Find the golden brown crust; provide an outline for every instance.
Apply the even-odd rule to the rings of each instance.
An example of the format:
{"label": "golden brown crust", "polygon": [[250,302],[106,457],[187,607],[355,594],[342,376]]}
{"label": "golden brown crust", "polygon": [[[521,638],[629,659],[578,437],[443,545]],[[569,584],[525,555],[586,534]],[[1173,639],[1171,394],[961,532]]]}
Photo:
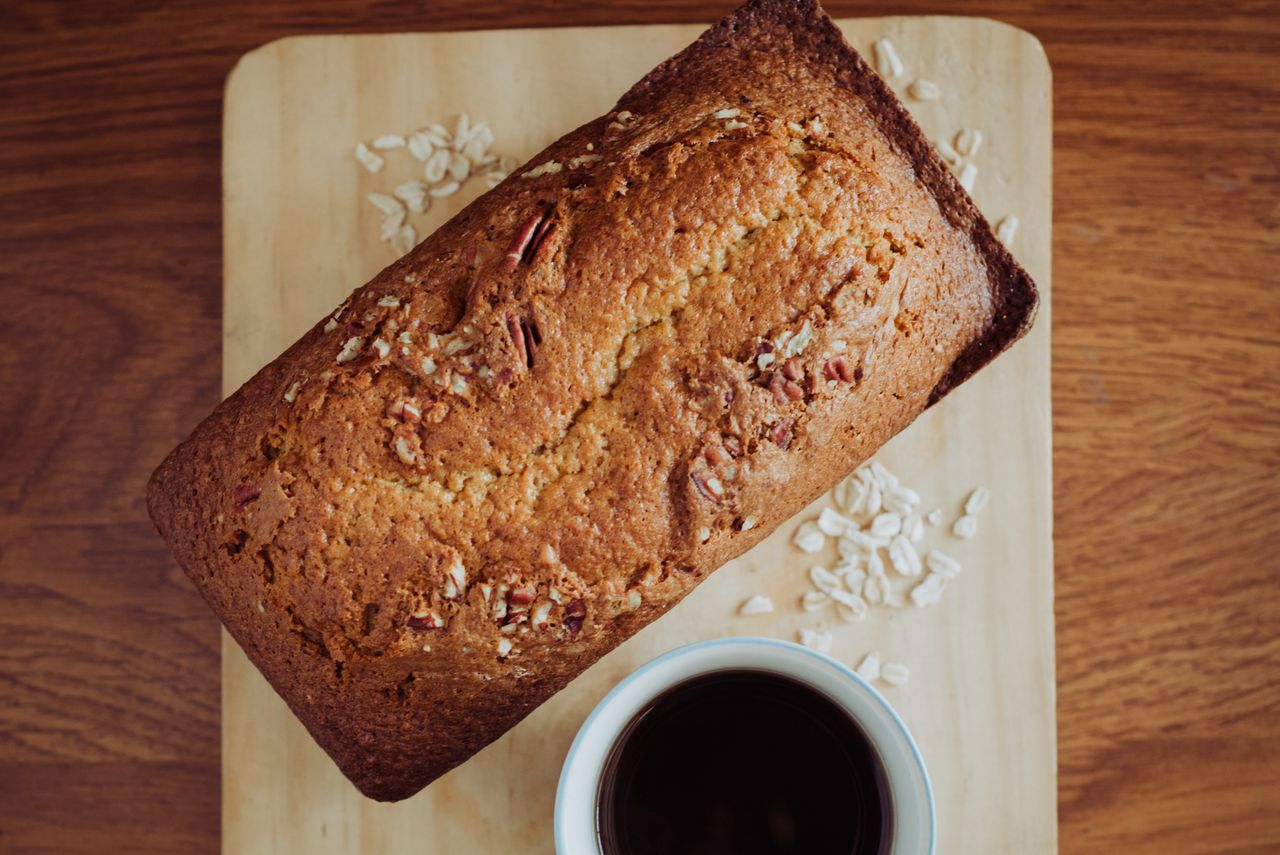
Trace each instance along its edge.
{"label": "golden brown crust", "polygon": [[564,137],[466,210],[355,294],[220,406],[158,469],[147,490],[150,512],[177,559],[250,657],[347,775],[371,798],[403,799],[485,746],[606,652],[683,598],[706,574],[760,540],[1024,331],[1035,307],[1035,290],[894,98],[811,1],[760,0],[743,7],[632,88],[611,113]]}

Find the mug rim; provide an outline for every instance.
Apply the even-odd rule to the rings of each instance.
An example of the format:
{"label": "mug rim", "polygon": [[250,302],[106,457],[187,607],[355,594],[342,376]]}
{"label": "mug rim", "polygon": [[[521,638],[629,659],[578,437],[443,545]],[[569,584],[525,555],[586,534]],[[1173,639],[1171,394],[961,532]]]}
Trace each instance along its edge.
{"label": "mug rim", "polygon": [[[567,826],[565,791],[579,751],[596,721],[630,685],[652,670],[675,659],[713,647],[762,645],[809,657],[848,679],[878,706],[906,744],[925,797],[925,807],[929,822],[927,853],[931,855],[936,852],[937,824],[936,810],[932,783],[922,755],[914,738],[899,714],[875,688],[848,665],[828,655],[791,641],[757,636],[731,636],[695,642],[672,649],[653,658],[626,675],[601,698],[580,726],[562,764],[557,786],[553,816],[554,844],[557,855],[565,855],[568,851],[565,835]],[[832,698],[851,715],[844,703]],[[676,680],[662,689],[676,685],[682,680]],[[617,737],[616,733],[610,741],[611,746]],[[711,672],[699,670],[698,675]],[[874,741],[878,751],[881,746]],[[695,674],[682,679],[691,679]]]}

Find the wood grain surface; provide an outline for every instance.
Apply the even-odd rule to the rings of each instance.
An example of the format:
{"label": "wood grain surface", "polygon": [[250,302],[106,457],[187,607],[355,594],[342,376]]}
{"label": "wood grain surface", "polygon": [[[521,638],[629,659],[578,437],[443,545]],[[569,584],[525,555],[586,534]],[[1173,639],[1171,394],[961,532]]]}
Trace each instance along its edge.
{"label": "wood grain surface", "polygon": [[[1060,844],[1062,853],[1264,853],[1280,848],[1280,249],[1280,9],[1277,4],[905,2],[831,3],[838,15],[983,14],[1016,24],[1042,39],[1054,71],[1054,444]],[[558,25],[709,21],[732,5],[660,0],[620,3],[372,2],[15,2],[0,5],[0,293],[6,339],[0,350],[0,852],[212,852],[218,850],[218,627],[150,531],[140,498],[149,469],[218,401],[221,267],[219,147],[222,83],[239,54],[276,37],[303,32],[374,32]]]}
{"label": "wood grain surface", "polygon": [[[851,626],[831,608],[805,614],[799,604],[812,565],[835,566],[835,543],[809,556],[790,543],[799,519],[813,519],[826,497],[709,579],[668,614],[622,644],[496,742],[413,798],[389,806],[360,797],[228,635],[223,644],[223,852],[298,855],[503,852],[512,855],[547,855],[554,850],[551,821],[561,764],[584,717],[617,681],[657,655],[695,641],[738,634],[795,640],[800,626],[831,630],[833,657],[853,666],[872,649],[911,667],[909,686],[879,686],[912,730],[926,761],[936,797],[939,851],[1011,855],[1056,852],[1050,362],[1051,76],[1040,45],[1024,31],[982,18],[918,17],[837,19],[850,43],[867,51],[877,37],[890,37],[912,70],[893,81],[902,92],[915,75],[944,83],[942,98],[906,102],[930,139],[951,138],[963,126],[983,129],[974,199],[995,220],[1015,212],[1021,223],[1012,248],[1042,291],[1036,327],[1010,351],[891,441],[875,458],[921,493],[923,511],[943,510],[943,525],[927,528],[921,549],[942,548],[966,567],[940,604],[925,610],[878,608]],[[421,164],[403,150],[385,152],[385,169],[372,176],[351,156],[354,142],[468,114],[493,125],[496,151],[524,161],[565,132],[603,113],[644,73],[700,35],[699,24],[521,29],[404,35],[296,37],[270,44],[241,59],[227,86],[223,142],[224,229],[223,390],[229,394],[398,255],[379,239],[377,211],[363,197],[422,174]],[[411,219],[422,236],[435,230],[485,188],[478,178]],[[977,536],[965,542],[948,532],[967,493],[979,482],[992,490]],[[744,618],[736,608],[755,593],[772,597],[774,613]],[[517,830],[494,819],[519,816]]]}

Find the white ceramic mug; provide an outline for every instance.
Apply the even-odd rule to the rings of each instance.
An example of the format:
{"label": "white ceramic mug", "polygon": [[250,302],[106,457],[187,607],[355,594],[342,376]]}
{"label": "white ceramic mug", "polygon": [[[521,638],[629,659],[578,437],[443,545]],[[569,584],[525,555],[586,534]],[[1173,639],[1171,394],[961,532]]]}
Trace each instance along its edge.
{"label": "white ceramic mug", "polygon": [[666,690],[700,674],[733,669],[750,669],[778,673],[807,684],[832,700],[858,723],[878,754],[886,777],[892,809],[890,855],[934,855],[936,822],[932,790],[924,762],[905,724],[883,697],[849,667],[827,656],[794,643],[767,638],[737,637],[698,642],[659,656],[625,678],[602,699],[582,725],[566,757],[557,789],[554,824],[557,855],[602,855],[597,828],[599,783],[607,760],[619,734],[641,710]]}

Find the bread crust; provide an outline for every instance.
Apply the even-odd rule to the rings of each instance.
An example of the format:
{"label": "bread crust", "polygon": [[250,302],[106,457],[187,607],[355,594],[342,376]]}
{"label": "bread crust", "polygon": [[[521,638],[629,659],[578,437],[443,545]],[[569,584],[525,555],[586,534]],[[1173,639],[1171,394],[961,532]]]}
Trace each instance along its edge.
{"label": "bread crust", "polygon": [[635,85],[611,112],[560,139],[363,287],[219,406],[157,469],[147,489],[149,512],[177,560],[250,658],[357,788],[376,800],[405,799],[491,742],[616,645],[679,602],[705,576],[762,539],[1030,328],[1036,304],[1035,285],[1002,245],[901,105],[812,0],[756,0],[739,9]]}

